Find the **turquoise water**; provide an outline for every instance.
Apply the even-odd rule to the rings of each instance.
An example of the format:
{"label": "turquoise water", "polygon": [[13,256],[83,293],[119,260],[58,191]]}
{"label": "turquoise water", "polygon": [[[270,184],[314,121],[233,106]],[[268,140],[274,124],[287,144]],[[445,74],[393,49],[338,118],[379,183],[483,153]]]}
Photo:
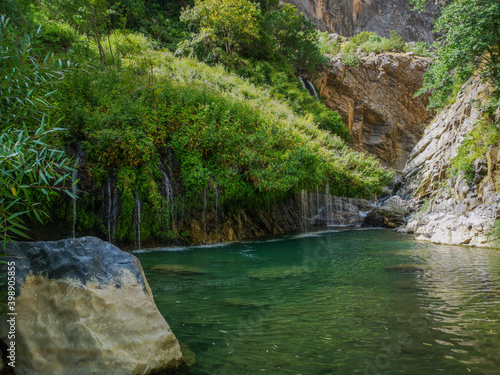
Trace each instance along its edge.
{"label": "turquoise water", "polygon": [[182,248],[136,254],[142,263],[159,309],[180,341],[196,355],[196,361],[189,374],[439,374],[500,374],[500,250],[437,245],[412,241],[409,236],[386,230],[353,231],[333,231],[285,236],[222,246]]}

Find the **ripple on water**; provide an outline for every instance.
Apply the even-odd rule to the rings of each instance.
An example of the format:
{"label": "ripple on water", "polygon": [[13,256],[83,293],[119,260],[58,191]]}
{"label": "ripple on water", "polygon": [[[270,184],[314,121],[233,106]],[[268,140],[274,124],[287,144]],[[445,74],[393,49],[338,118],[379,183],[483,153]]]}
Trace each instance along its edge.
{"label": "ripple on water", "polygon": [[[177,337],[196,354],[196,363],[190,370],[190,374],[350,374],[354,373],[429,374],[444,372],[452,374],[497,374],[500,365],[500,252],[484,249],[436,245],[412,241],[407,236],[391,231],[378,230],[374,231],[332,231],[294,236],[285,236],[263,241],[250,241],[212,248],[197,247],[183,251],[138,253],[160,310],[166,318]],[[168,265],[162,272],[160,265]]]}

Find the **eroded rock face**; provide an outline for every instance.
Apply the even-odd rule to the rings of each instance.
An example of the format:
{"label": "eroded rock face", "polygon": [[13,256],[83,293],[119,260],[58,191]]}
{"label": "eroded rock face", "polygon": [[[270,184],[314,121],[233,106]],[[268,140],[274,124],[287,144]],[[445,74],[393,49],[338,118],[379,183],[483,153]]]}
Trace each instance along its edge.
{"label": "eroded rock face", "polygon": [[389,167],[399,170],[403,169],[409,154],[420,139],[430,119],[430,114],[426,109],[429,99],[425,96],[413,97],[423,82],[423,76],[429,63],[429,59],[403,54],[386,53],[361,57],[360,67],[351,67],[346,65],[338,58],[333,58],[330,64],[314,82],[319,89],[321,95],[327,98],[325,103],[330,109],[338,111],[350,132],[351,142],[354,148],[374,155]]}
{"label": "eroded rock face", "polygon": [[411,203],[416,207],[420,207],[420,211],[412,216],[405,230],[418,234],[418,239],[439,243],[485,246],[490,245],[489,231],[500,214],[500,145],[491,146],[484,156],[476,160],[474,164],[475,175],[472,181],[465,179],[462,173],[454,177],[449,175],[448,170],[460,147],[482,114],[480,108],[488,99],[491,88],[476,78],[468,81],[459,93],[456,102],[445,110],[441,111],[426,131],[422,139],[413,150],[403,171],[405,180],[404,189],[400,192],[412,198]]}
{"label": "eroded rock face", "polygon": [[197,244],[202,244],[224,242],[253,238],[266,235],[272,235],[281,234],[300,229],[305,225],[306,216],[301,214],[301,207],[300,196],[295,196],[285,202],[271,206],[268,210],[262,210],[254,211],[239,209],[232,212],[218,212],[214,209],[207,210],[205,213],[201,212],[193,217],[188,221],[180,220],[180,227],[190,235],[190,243]]}
{"label": "eroded rock face", "polygon": [[[7,261],[16,261],[16,375],[48,374],[53,375],[82,374],[146,374],[178,367],[184,363],[179,344],[167,323],[157,309],[139,261],[136,257],[92,236],[71,240],[9,244]],[[1,337],[5,342],[6,326],[2,319],[0,330]]]}
{"label": "eroded rock face", "polygon": [[405,41],[424,41],[430,43],[436,38],[432,32],[434,20],[438,17],[440,10],[439,5],[433,4],[429,5],[424,13],[420,13],[412,10],[411,0],[284,0],[283,2],[296,6],[298,10],[304,13],[308,19],[313,20],[322,31],[329,31],[345,36],[351,36],[363,31],[372,31],[383,37],[389,37],[390,31],[395,29]]}

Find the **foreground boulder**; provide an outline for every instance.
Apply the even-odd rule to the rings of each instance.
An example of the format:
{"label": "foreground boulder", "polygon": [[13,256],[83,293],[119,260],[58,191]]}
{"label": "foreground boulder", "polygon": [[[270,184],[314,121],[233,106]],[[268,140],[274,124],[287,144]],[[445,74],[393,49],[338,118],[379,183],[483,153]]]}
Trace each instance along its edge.
{"label": "foreground boulder", "polygon": [[[86,237],[59,241],[9,244],[7,261],[16,261],[16,374],[49,374],[53,375],[82,374],[144,374],[155,373],[178,367],[184,363],[179,344],[167,323],[157,309],[139,261],[135,256],[122,251],[116,247],[95,237]],[[6,342],[5,318],[1,320],[0,337]]]}

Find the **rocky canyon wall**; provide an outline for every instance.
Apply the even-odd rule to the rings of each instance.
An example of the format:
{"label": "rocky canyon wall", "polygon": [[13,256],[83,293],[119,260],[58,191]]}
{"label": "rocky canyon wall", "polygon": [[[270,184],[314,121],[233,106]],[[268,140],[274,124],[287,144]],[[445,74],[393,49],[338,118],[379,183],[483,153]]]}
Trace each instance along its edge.
{"label": "rocky canyon wall", "polygon": [[[419,239],[439,243],[489,246],[493,238],[489,233],[500,214],[500,144],[492,144],[484,154],[475,160],[473,167],[473,176],[466,176],[464,172],[450,173],[450,168],[464,142],[470,139],[469,135],[484,117],[481,108],[489,99],[491,88],[476,77],[469,80],[459,93],[456,102],[448,108],[440,112],[425,132],[424,136],[412,152],[404,169],[404,188],[399,194],[408,197],[417,210],[408,223],[406,231],[416,233]],[[500,115],[500,109],[496,108],[496,123]],[[490,118],[485,121],[495,121]]]}
{"label": "rocky canyon wall", "polygon": [[350,131],[351,143],[354,148],[373,154],[386,165],[397,170],[402,170],[410,153],[421,137],[430,120],[430,114],[426,109],[429,99],[425,96],[413,98],[414,94],[422,85],[424,73],[430,60],[408,54],[386,53],[378,55],[361,55],[359,67],[345,65],[339,57],[332,58],[330,65],[320,73],[318,78],[313,80],[321,95],[326,98],[325,104],[330,108],[339,112],[345,125]]}
{"label": "rocky canyon wall", "polygon": [[411,0],[284,0],[283,2],[296,6],[298,10],[304,13],[307,18],[315,22],[322,31],[329,31],[345,36],[351,36],[363,31],[371,31],[388,38],[391,30],[396,30],[400,36],[407,41],[424,41],[430,43],[436,38],[432,32],[433,28],[432,24],[439,14],[439,5],[430,5],[425,12],[421,13],[412,10]]}

